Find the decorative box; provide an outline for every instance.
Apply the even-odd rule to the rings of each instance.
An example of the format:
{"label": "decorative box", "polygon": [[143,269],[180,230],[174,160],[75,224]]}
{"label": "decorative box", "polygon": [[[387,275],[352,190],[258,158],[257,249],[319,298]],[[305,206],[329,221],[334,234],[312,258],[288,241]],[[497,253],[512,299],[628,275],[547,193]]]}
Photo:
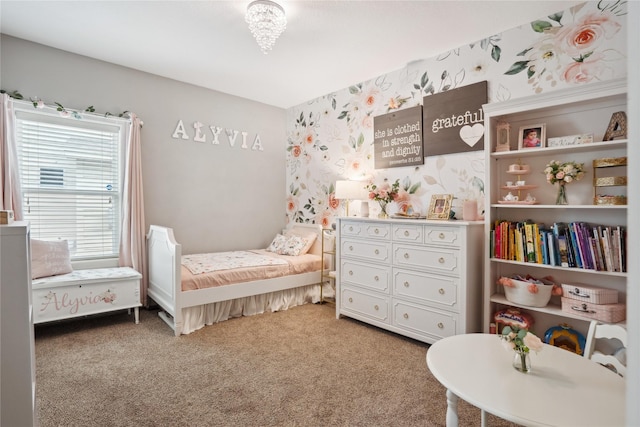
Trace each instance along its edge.
{"label": "decorative box", "polygon": [[14,212],[11,210],[0,210],[0,224],[12,224],[14,220]]}
{"label": "decorative box", "polygon": [[618,291],[616,290],[597,287],[578,283],[574,283],[572,284],[562,284],[563,296],[564,297],[580,301],[589,302],[593,304],[613,304],[618,303]]}
{"label": "decorative box", "polygon": [[569,313],[608,323],[617,323],[626,319],[626,304],[622,303],[610,304],[596,304],[578,301],[573,299],[562,297],[561,300],[563,312]]}

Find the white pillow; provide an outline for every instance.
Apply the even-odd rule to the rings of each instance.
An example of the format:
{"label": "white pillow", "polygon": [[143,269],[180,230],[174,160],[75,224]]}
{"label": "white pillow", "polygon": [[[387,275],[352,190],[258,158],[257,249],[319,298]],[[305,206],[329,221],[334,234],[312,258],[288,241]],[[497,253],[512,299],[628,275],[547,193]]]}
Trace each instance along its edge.
{"label": "white pillow", "polygon": [[317,238],[317,233],[311,231],[307,231],[295,228],[286,231],[284,236],[288,237],[297,236],[303,238],[306,242],[305,246],[302,249],[298,255],[302,255],[306,254],[310,250]]}
{"label": "white pillow", "polygon": [[33,279],[69,273],[73,271],[70,260],[68,244],[67,240],[47,241],[31,239],[31,275]]}
{"label": "white pillow", "polygon": [[277,234],[271,243],[267,248],[266,250],[272,252],[277,253],[281,253],[284,249],[286,241],[286,237],[281,234]]}
{"label": "white pillow", "polygon": [[307,240],[301,237],[294,235],[290,236],[286,236],[279,234],[277,234],[274,239],[266,250],[282,255],[297,256],[303,254],[303,251],[307,245]]}

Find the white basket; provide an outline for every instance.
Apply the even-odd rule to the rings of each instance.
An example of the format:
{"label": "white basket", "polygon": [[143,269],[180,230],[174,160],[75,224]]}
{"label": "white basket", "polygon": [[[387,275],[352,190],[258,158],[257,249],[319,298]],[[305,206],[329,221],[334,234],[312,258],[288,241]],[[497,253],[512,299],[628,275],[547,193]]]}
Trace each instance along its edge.
{"label": "white basket", "polygon": [[514,279],[510,279],[515,286],[516,287],[504,286],[505,296],[507,300],[513,303],[525,306],[536,307],[544,307],[549,303],[553,288],[553,284],[537,284],[538,290],[536,294],[529,292],[528,287],[531,283]]}

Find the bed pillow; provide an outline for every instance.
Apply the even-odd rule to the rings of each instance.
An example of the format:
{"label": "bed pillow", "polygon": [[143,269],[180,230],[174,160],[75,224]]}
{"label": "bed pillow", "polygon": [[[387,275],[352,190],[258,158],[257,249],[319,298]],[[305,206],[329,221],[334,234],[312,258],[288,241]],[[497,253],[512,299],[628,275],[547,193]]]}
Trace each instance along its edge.
{"label": "bed pillow", "polygon": [[285,236],[281,234],[277,234],[273,241],[266,250],[282,255],[297,256],[302,254],[307,245],[307,240],[299,236],[293,235],[289,236]]}
{"label": "bed pillow", "polygon": [[285,236],[288,237],[296,236],[300,237],[307,242],[298,255],[303,255],[309,252],[309,251],[313,245],[317,238],[317,234],[315,232],[309,231],[294,228],[286,231]]}
{"label": "bed pillow", "polygon": [[47,241],[31,239],[31,275],[33,279],[69,273],[73,271],[71,264],[68,244],[67,240]]}
{"label": "bed pillow", "polygon": [[277,234],[271,243],[267,248],[266,250],[272,252],[276,253],[280,253],[285,250],[284,249],[286,241],[286,237],[285,236],[281,234]]}

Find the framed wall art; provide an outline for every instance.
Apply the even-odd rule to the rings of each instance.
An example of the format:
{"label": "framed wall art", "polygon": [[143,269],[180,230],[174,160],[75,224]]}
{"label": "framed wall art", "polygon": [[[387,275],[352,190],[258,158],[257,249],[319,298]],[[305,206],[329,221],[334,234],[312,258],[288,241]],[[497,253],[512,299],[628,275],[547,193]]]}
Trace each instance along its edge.
{"label": "framed wall art", "polygon": [[519,134],[518,132],[519,149],[543,148],[545,146],[546,132],[546,124],[535,124],[520,127]]}
{"label": "framed wall art", "polygon": [[442,219],[447,220],[449,218],[453,196],[452,194],[438,194],[432,196],[429,209],[427,216],[427,219]]}

